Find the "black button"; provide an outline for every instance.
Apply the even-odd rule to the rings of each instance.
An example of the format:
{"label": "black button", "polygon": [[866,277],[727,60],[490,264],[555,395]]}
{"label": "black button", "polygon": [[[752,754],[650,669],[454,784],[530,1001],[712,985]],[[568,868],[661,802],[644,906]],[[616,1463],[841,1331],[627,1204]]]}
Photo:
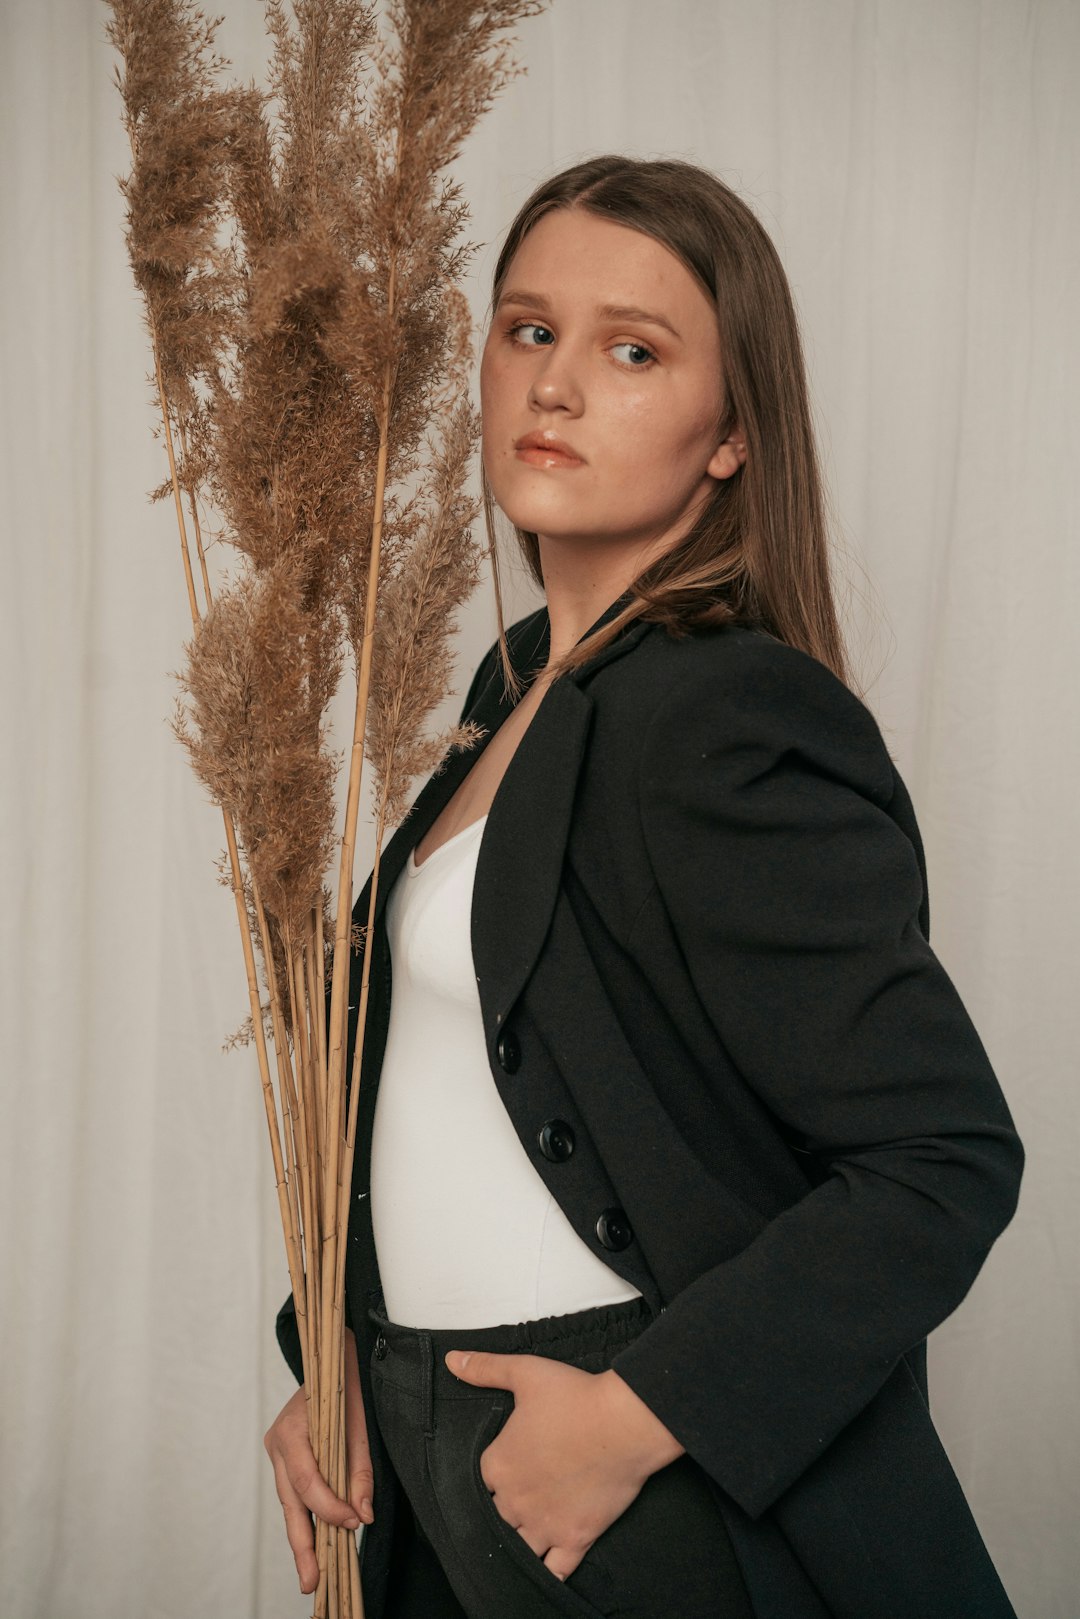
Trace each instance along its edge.
{"label": "black button", "polygon": [[385,1358],[388,1350],[388,1345],[386,1337],[380,1332],[377,1336],[374,1347],[375,1358],[381,1360]]}
{"label": "black button", "polygon": [[603,1210],[597,1219],[596,1230],[599,1239],[606,1248],[617,1251],[626,1248],[633,1239],[633,1232],[624,1211],[618,1207],[611,1207]]}
{"label": "black button", "polygon": [[546,1122],[541,1128],[538,1134],[538,1140],[541,1152],[551,1161],[564,1161],[570,1157],[574,1149],[574,1134],[570,1125],[561,1119],[553,1119]]}
{"label": "black button", "polygon": [[497,1053],[500,1064],[506,1073],[514,1073],[518,1068],[521,1060],[520,1045],[518,1040],[512,1029],[505,1027],[499,1036],[497,1044]]}

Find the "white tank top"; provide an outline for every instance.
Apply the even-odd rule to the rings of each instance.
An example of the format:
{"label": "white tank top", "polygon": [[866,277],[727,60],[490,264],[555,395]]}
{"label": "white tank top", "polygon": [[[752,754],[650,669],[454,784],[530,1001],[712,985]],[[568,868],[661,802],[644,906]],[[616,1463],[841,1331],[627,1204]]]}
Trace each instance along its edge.
{"label": "white tank top", "polygon": [[418,868],[411,852],[387,899],[386,917],[392,964],[391,1014],[373,1121],[370,1197],[374,1239],[387,1314],[396,1323],[417,1328],[477,1327],[542,1318],[641,1296],[579,1238],[529,1157],[498,1094],[487,1056],[471,944],[471,892],[486,815],[441,845]]}

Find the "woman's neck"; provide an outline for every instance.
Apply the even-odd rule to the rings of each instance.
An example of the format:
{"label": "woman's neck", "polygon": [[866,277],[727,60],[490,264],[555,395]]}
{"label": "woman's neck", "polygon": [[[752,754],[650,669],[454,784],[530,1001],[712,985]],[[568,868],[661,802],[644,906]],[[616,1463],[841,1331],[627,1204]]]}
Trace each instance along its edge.
{"label": "woman's neck", "polygon": [[610,606],[627,591],[633,579],[641,571],[639,564],[630,569],[624,564],[621,569],[572,580],[545,577],[545,592],[550,630],[550,638],[546,668],[550,667],[575,646]]}

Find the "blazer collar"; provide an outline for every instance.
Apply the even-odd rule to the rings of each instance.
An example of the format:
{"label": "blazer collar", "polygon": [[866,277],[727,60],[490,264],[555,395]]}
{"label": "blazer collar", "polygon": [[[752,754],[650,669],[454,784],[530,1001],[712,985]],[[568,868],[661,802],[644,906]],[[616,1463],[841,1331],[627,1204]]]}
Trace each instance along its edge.
{"label": "blazer collar", "polygon": [[[532,970],[550,921],[558,889],[578,775],[582,766],[594,705],[585,685],[600,668],[629,652],[654,625],[637,619],[584,665],[557,680],[544,695],[501,780],[482,836],[475,878],[471,919],[473,957],[489,1044]],[[382,917],[390,890],[409,856],[517,704],[507,696],[498,663],[467,717],[485,727],[485,734],[470,748],[452,750],[424,786],[412,807],[381,853],[374,919]],[[550,645],[550,623],[546,606],[520,623],[507,641],[512,665],[527,687],[546,662]],[[628,590],[607,608],[580,639],[590,635],[617,616],[631,598]]]}

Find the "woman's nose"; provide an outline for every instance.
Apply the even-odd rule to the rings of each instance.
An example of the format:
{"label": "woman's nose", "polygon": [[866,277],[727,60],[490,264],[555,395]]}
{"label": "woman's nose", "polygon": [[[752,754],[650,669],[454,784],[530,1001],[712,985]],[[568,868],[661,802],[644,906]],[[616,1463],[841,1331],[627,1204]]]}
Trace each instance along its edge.
{"label": "woman's nose", "polygon": [[580,408],[582,399],[580,382],[572,360],[564,349],[544,356],[544,362],[534,370],[529,391],[529,401],[545,409],[550,409],[559,406],[574,410]]}

